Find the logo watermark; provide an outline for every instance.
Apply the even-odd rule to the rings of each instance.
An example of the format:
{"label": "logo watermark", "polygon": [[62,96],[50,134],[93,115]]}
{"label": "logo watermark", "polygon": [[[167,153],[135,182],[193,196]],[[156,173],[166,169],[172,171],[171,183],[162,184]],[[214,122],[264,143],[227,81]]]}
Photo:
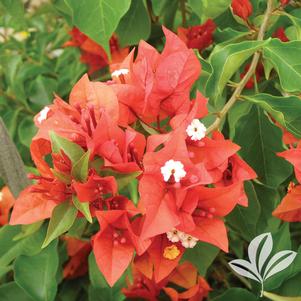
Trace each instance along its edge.
{"label": "logo watermark", "polygon": [[261,284],[261,297],[263,296],[264,288],[264,282],[271,277],[276,274],[286,269],[294,260],[297,254],[296,252],[288,250],[281,251],[271,256],[272,251],[273,247],[273,241],[271,233],[264,233],[254,238],[250,243],[248,247],[248,253],[249,261],[241,259],[233,260],[229,262],[230,267],[237,273],[242,276],[256,281]]}

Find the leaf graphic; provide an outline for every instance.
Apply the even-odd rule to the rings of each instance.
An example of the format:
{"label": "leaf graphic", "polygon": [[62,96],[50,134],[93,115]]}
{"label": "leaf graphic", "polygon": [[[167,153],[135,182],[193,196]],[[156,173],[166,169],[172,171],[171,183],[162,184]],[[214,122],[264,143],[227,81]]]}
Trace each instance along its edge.
{"label": "leaf graphic", "polygon": [[270,255],[272,251],[273,247],[273,242],[271,233],[268,233],[267,237],[263,245],[259,255],[258,266],[259,273],[263,272],[262,271],[263,266]]}
{"label": "leaf graphic", "polygon": [[231,260],[233,261],[229,262],[229,266],[237,273],[240,275],[256,281],[261,283],[262,282],[262,278],[258,272],[256,268],[256,266],[254,270],[254,266],[249,262],[245,260],[242,260],[239,259],[235,260]]}
{"label": "leaf graphic", "polygon": [[272,257],[267,266],[264,275],[263,279],[265,280],[269,278],[279,272],[285,269],[292,263],[295,258],[297,254],[297,253],[293,251],[286,250],[284,251],[279,252]]}
{"label": "leaf graphic", "polygon": [[[250,262],[254,269],[256,269],[258,273],[258,275],[262,268],[262,267],[270,254],[272,250],[273,244],[271,233],[264,233],[254,238],[250,243],[248,249],[248,254]],[[259,247],[262,241],[264,241],[264,243],[260,251]],[[258,260],[258,264],[259,268],[257,268],[257,258],[259,258]]]}

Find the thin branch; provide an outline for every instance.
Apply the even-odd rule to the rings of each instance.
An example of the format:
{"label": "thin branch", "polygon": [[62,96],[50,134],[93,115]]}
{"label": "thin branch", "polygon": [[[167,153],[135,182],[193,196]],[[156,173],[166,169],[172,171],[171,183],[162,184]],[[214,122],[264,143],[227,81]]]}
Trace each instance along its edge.
{"label": "thin branch", "polygon": [[[235,103],[239,97],[245,86],[249,80],[255,72],[261,55],[258,50],[254,55],[249,69],[245,75],[242,79],[237,85],[231,97],[220,112],[219,112],[218,116],[211,126],[209,126],[206,133],[207,135],[217,129],[218,129],[221,122],[227,113],[230,109]],[[270,16],[272,12],[272,4],[273,0],[267,0],[267,7],[262,24],[258,32],[257,41],[263,41],[266,30],[268,25],[268,21]]]}
{"label": "thin branch", "polygon": [[182,16],[182,26],[185,27],[186,25],[186,6],[185,4],[186,0],[180,0],[180,8]]}

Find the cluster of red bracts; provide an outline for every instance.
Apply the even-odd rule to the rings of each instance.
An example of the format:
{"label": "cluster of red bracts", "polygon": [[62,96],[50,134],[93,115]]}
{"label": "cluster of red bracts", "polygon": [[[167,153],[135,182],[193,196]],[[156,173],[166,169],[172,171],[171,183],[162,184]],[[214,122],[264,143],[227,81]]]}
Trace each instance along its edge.
{"label": "cluster of red bracts", "polygon": [[[227,252],[228,248],[227,230],[222,219],[238,204],[246,206],[248,201],[244,191],[244,181],[256,178],[256,174],[237,154],[239,146],[224,138],[220,132],[214,132],[211,137],[206,136],[206,126],[199,120],[207,115],[207,100],[199,92],[193,101],[189,96],[191,87],[200,74],[201,66],[193,51],[176,35],[164,28],[166,44],[162,54],[145,42],[140,42],[136,59],[133,50],[121,64],[120,69],[112,72],[112,80],[104,83],[90,81],[85,74],[74,87],[67,104],[57,96],[52,104],[44,108],[34,119],[39,129],[31,144],[31,153],[40,175],[30,177],[37,182],[21,193],[15,204],[10,221],[11,224],[28,224],[51,217],[54,207],[63,202],[69,202],[75,195],[81,203],[88,203],[92,216],[97,219],[101,229],[92,237],[92,247],[99,268],[110,285],[114,284],[133,261],[136,273],[146,284],[140,289],[132,285],[124,292],[131,297],[136,290],[138,296],[146,294],[156,295],[162,289],[176,300],[186,299],[199,300],[208,293],[209,287],[202,278],[194,277],[191,283],[182,286],[188,290],[180,294],[165,285],[169,282],[177,283],[176,273],[183,269],[179,262],[186,248],[193,248],[199,241],[208,242]],[[86,179],[82,181],[73,176],[73,153],[65,151],[54,152],[50,132],[64,138],[89,154],[89,168]],[[138,188],[140,198],[137,206],[119,191],[118,178],[126,175],[136,177],[139,184]],[[52,157],[52,166],[47,163],[45,157]]]}
{"label": "cluster of red bracts", "polygon": [[285,221],[290,222],[301,222],[301,184],[300,186],[301,180],[301,143],[300,140],[295,148],[293,144],[290,149],[277,154],[282,157],[292,164],[294,167],[295,176],[299,184],[294,184],[296,183],[291,182],[287,190],[287,194],[282,200],[278,207],[274,210],[273,215]]}
{"label": "cluster of red bracts", "polygon": [[75,47],[80,49],[81,54],[80,58],[81,62],[88,66],[88,74],[92,74],[106,67],[110,64],[118,64],[128,55],[129,49],[128,47],[121,48],[119,45],[118,39],[115,34],[110,39],[109,43],[111,55],[111,61],[110,61],[104,49],[99,45],[79,30],[78,28],[74,27],[70,32],[71,40],[66,42],[64,45],[66,47]]}

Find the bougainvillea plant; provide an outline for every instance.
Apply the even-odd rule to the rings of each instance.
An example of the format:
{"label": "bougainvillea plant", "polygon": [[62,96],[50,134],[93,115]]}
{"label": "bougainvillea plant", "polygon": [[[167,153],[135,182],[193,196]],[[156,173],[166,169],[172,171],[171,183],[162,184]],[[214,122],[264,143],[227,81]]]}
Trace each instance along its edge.
{"label": "bougainvillea plant", "polygon": [[220,0],[216,1],[170,0],[82,0],[58,0],[53,2],[19,1],[1,1],[0,35],[1,77],[0,114],[0,175],[2,179],[0,195],[0,300],[32,301],[117,300],[205,300],[228,301],[250,300],[299,301],[301,274],[301,98],[301,3],[297,1],[259,0]]}

